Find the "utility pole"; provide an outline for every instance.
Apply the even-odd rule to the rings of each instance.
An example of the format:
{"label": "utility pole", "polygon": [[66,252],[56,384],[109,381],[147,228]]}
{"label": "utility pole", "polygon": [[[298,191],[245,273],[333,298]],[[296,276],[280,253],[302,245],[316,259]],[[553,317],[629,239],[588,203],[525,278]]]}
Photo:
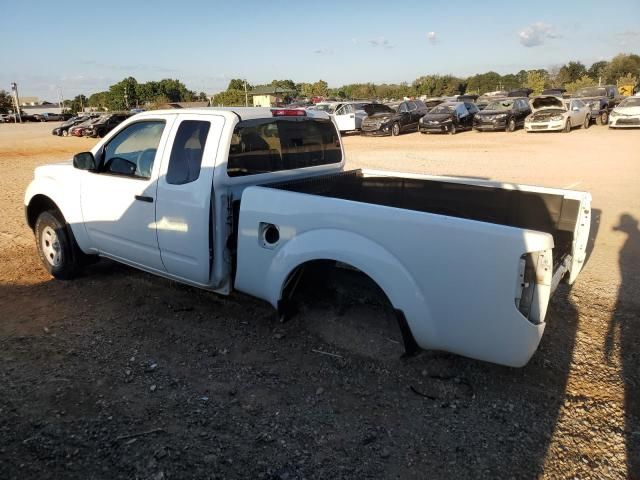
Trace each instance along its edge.
{"label": "utility pole", "polygon": [[59,106],[61,109],[61,114],[65,113],[64,112],[64,100],[62,96],[62,92],[60,87],[58,85],[57,89],[58,93]]}
{"label": "utility pole", "polygon": [[248,107],[248,99],[247,86],[247,82],[245,78],[244,82],[245,100],[245,107]]}
{"label": "utility pole", "polygon": [[14,100],[16,109],[16,113],[18,117],[20,123],[22,123],[21,115],[20,110],[19,98],[17,85],[16,81],[11,83],[11,88],[14,93]]}

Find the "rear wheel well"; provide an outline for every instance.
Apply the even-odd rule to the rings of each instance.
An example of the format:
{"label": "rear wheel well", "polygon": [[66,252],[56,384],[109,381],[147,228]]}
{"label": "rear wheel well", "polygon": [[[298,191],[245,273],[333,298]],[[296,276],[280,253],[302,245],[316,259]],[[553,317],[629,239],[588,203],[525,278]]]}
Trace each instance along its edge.
{"label": "rear wheel well", "polygon": [[60,210],[53,200],[46,196],[38,194],[34,196],[28,204],[26,214],[29,227],[33,230],[35,229],[35,225],[38,217],[42,212],[51,211],[55,214],[58,219],[64,222],[64,218]]}
{"label": "rear wheel well", "polygon": [[[354,266],[333,260],[325,259],[319,259],[306,262],[299,265],[291,271],[283,285],[277,308],[281,321],[285,321],[298,312],[300,302],[306,300],[314,301],[321,290],[335,290],[337,294],[336,308],[341,309],[350,304],[363,303],[370,303],[393,312],[399,327],[405,350],[405,355],[410,356],[416,354],[420,349],[412,334],[404,314],[402,310],[393,305],[384,289],[370,276],[365,272]],[[350,282],[349,274],[353,277],[360,277],[361,283],[357,285],[355,291],[343,287]],[[353,298],[354,293],[361,293],[361,297]],[[349,285],[353,288],[355,283]]]}

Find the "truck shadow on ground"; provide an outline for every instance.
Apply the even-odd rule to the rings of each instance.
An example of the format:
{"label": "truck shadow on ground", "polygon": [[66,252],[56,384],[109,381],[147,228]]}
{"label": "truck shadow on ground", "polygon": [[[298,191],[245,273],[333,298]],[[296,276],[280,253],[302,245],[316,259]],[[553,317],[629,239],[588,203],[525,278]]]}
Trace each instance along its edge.
{"label": "truck shadow on ground", "polygon": [[[203,476],[213,468],[224,478],[344,478],[383,477],[530,478],[545,474],[545,460],[565,401],[579,315],[569,298],[570,288],[562,284],[549,310],[547,330],[539,350],[526,368],[511,369],[437,352],[425,352],[408,359],[401,359],[402,347],[397,325],[384,295],[369,278],[352,269],[337,269],[327,284],[312,283],[302,290],[303,309],[287,323],[279,324],[269,305],[241,294],[222,297],[161,279],[106,260],[88,268],[80,282],[49,281],[30,286],[0,285],[0,298],[5,305],[15,299],[10,317],[31,328],[20,333],[2,330],[0,406],[6,414],[0,424],[10,443],[3,455],[13,459],[0,468],[3,478],[15,477],[22,462],[33,475],[44,470],[72,479],[96,475],[148,477],[156,474]],[[125,434],[163,429],[128,448],[116,440]],[[75,472],[63,458],[75,451]]]}
{"label": "truck shadow on ground", "polygon": [[640,344],[640,303],[637,298],[640,287],[640,269],[638,263],[640,256],[640,231],[638,227],[638,219],[629,214],[621,214],[618,225],[613,229],[627,235],[624,244],[619,254],[619,264],[621,279],[617,301],[607,331],[604,348],[605,360],[611,363],[616,356],[619,360],[624,384],[625,437],[626,441],[627,473],[629,478],[635,479],[640,478]]}

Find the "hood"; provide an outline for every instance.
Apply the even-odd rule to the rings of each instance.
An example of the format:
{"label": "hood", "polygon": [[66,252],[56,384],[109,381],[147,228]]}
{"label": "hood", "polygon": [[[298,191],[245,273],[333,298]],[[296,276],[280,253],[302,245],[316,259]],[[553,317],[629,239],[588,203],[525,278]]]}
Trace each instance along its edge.
{"label": "hood", "polygon": [[432,121],[439,121],[439,122],[451,119],[453,115],[453,113],[428,113],[422,117],[423,121],[423,122]]}
{"label": "hood", "polygon": [[378,113],[371,115],[368,116],[369,119],[382,120],[392,117],[396,113],[394,112],[384,112],[382,113]]}
{"label": "hood", "polygon": [[542,95],[534,98],[529,102],[532,110],[532,112],[549,109],[562,110],[566,112],[567,108],[563,99],[559,97],[555,96],[546,95]]}
{"label": "hood", "polygon": [[53,164],[45,165],[37,167],[34,171],[34,178],[60,178],[69,174],[69,172],[73,171],[74,169],[72,160],[68,160],[63,162]]}
{"label": "hood", "polygon": [[640,106],[635,106],[623,107],[617,106],[613,111],[620,114],[625,115],[640,115]]}

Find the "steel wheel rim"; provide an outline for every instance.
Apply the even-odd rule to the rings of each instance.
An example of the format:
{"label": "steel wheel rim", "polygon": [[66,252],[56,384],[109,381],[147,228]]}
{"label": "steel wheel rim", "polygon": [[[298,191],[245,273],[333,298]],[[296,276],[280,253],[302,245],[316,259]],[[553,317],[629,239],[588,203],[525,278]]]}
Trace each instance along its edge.
{"label": "steel wheel rim", "polygon": [[398,124],[394,124],[393,127],[393,133],[396,137],[399,133],[399,131],[400,129]]}
{"label": "steel wheel rim", "polygon": [[41,233],[41,247],[45,258],[51,266],[56,267],[62,263],[62,249],[57,235],[54,229],[49,226],[46,226]]}

